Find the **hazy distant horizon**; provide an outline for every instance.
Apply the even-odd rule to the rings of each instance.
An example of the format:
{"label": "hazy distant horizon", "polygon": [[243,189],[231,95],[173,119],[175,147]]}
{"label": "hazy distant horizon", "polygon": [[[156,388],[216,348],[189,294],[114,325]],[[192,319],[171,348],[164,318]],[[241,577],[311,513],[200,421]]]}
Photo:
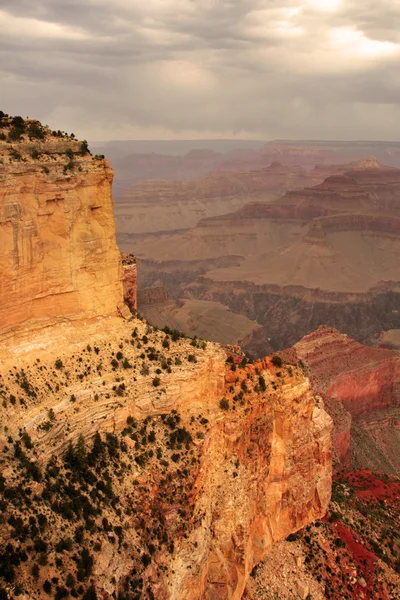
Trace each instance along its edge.
{"label": "hazy distant horizon", "polygon": [[353,147],[357,146],[370,145],[378,148],[383,146],[388,147],[395,147],[399,145],[400,141],[370,140],[314,140],[310,139],[296,140],[286,139],[262,140],[229,138],[221,139],[189,139],[183,140],[169,139],[139,140],[141,139],[100,141],[89,140],[89,147],[98,152],[111,155],[130,154],[158,154],[182,156],[192,150],[206,150],[223,153],[239,150],[259,150],[265,146],[277,144],[299,146],[308,144],[322,147],[333,145]]}

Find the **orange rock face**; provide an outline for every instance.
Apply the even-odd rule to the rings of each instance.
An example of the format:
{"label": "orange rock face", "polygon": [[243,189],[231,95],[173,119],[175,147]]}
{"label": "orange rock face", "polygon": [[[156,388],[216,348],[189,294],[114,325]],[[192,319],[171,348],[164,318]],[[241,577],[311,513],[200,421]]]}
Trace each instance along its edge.
{"label": "orange rock face", "polygon": [[[311,392],[308,381],[296,374],[291,383],[282,384],[277,391],[252,395],[250,406],[243,414],[229,415],[222,421],[214,424],[211,435],[205,446],[191,501],[194,505],[194,527],[187,540],[183,540],[172,566],[173,575],[170,581],[171,598],[182,599],[186,598],[216,600],[241,598],[250,572],[275,542],[284,539],[291,533],[325,514],[330,499],[331,485],[331,420]],[[266,364],[258,363],[269,388],[274,379],[274,374],[266,368]],[[227,396],[229,402],[229,387],[235,380],[235,373],[227,372]],[[247,373],[254,374],[254,367],[248,366]]]}
{"label": "orange rock face", "polygon": [[[91,568],[84,578],[87,593],[91,584],[104,600],[124,596],[127,589],[143,588],[159,600],[240,600],[249,575],[273,544],[325,514],[330,500],[332,475],[331,438],[332,422],[301,368],[282,366],[278,371],[268,358],[253,365],[229,363],[220,345],[165,333],[130,315],[122,299],[136,309],[136,263],[133,256],[121,258],[116,246],[111,196],[112,172],[103,157],[90,157],[72,137],[53,140],[47,130],[43,142],[28,141],[25,136],[16,150],[3,140],[0,150],[8,160],[1,163],[0,198],[0,336],[11,332],[0,351],[0,421],[8,425],[0,428],[1,490],[10,488],[0,529],[2,548],[0,564],[13,560],[12,583],[41,597],[47,577],[62,582],[68,572],[75,572],[78,553]],[[12,523],[34,522],[39,509],[28,499],[33,491],[46,515],[46,556],[54,556],[62,537],[72,542],[62,561],[42,565],[33,578],[34,555],[20,561],[8,541],[15,538]],[[61,499],[65,476],[75,482],[68,492],[78,508],[74,515],[43,489],[54,476]],[[37,533],[27,531],[21,542],[27,550]],[[1,569],[0,587],[10,584],[9,570]],[[21,469],[30,469],[29,492],[18,488],[28,482]],[[75,534],[79,525],[85,533],[80,541]],[[13,500],[18,497],[28,498],[26,505]],[[92,448],[93,463],[85,448]],[[12,442],[16,452],[8,452]]]}
{"label": "orange rock face", "polygon": [[[118,303],[122,302],[122,270],[116,242],[111,189],[113,174],[107,161],[80,154],[78,142],[70,140],[53,140],[49,138],[41,142],[0,143],[0,154],[3,159],[0,170],[0,334],[19,326],[29,327],[42,326],[61,319],[76,320],[114,314]],[[20,159],[7,159],[12,151],[20,155]],[[72,153],[71,167],[65,168],[69,160],[65,152]],[[40,157],[32,161],[31,155],[35,149]]]}

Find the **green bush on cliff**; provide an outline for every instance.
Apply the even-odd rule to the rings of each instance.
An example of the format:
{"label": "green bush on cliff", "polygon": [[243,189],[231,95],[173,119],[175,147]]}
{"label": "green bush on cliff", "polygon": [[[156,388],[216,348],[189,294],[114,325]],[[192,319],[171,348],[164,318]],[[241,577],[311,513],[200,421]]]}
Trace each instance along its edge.
{"label": "green bush on cliff", "polygon": [[283,362],[280,356],[276,355],[274,355],[271,360],[272,364],[277,367],[281,367],[283,363]]}

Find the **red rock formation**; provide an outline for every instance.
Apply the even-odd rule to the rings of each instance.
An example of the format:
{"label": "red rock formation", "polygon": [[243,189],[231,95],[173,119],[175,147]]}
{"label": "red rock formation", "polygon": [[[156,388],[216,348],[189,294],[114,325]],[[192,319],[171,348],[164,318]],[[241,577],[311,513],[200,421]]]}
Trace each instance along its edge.
{"label": "red rock formation", "polygon": [[[251,570],[263,557],[273,543],[286,538],[290,531],[298,530],[307,523],[319,517],[325,512],[330,493],[329,465],[331,460],[329,433],[331,425],[322,408],[309,403],[307,386],[299,381],[298,385],[284,384],[274,399],[274,394],[264,399],[257,394],[252,395],[251,408],[243,418],[239,415],[220,423],[206,446],[193,492],[195,514],[203,516],[187,540],[183,542],[173,565],[174,576],[170,585],[175,587],[175,599],[212,600],[226,599],[240,600]],[[268,382],[273,381],[273,372],[264,369],[271,363],[266,361],[246,368],[251,380],[258,366]],[[229,387],[236,381],[237,372],[228,371],[226,397],[232,403]]]}
{"label": "red rock formation", "polygon": [[349,465],[351,423],[359,425],[363,421],[368,429],[368,419],[375,419],[375,426],[378,427],[380,410],[383,415],[382,425],[390,431],[395,425],[396,415],[392,415],[392,420],[388,419],[386,409],[400,409],[400,356],[393,351],[364,346],[334,329],[323,326],[299,341],[294,347],[296,355],[307,367],[315,392],[321,394],[326,400],[326,407],[333,419],[335,427],[333,437],[335,450],[342,463]]}

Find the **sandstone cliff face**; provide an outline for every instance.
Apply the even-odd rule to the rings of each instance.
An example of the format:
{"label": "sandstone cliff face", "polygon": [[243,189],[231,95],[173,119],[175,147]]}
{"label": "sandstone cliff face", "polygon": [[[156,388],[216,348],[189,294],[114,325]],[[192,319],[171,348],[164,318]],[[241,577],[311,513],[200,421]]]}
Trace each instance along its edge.
{"label": "sandstone cliff face", "polygon": [[[63,458],[70,442],[78,448],[81,435],[89,449],[96,431],[120,449],[118,462],[107,470],[118,502],[101,510],[94,518],[96,552],[92,552],[95,587],[106,598],[138,584],[138,577],[157,599],[240,599],[250,572],[274,543],[325,514],[330,499],[331,479],[331,421],[299,368],[277,370],[268,360],[230,370],[221,347],[183,339],[162,344],[165,335],[136,320],[125,322],[115,318],[72,329],[72,325],[52,327],[45,335],[39,333],[7,351],[1,373],[2,412],[9,425],[0,435],[0,449],[5,453],[10,439],[17,445],[21,430],[30,438],[33,450],[25,449],[31,461],[44,470],[51,461],[60,467],[63,479],[71,476],[63,472]],[[57,513],[47,537],[49,557],[55,556],[59,536],[73,537],[74,528],[82,522],[75,517],[61,518]],[[18,570],[22,585],[35,590],[49,575],[44,567],[37,583],[30,580],[30,561]],[[124,546],[114,546],[100,524],[105,517],[123,536]],[[18,484],[19,472],[13,458],[5,464],[6,489]],[[179,417],[179,435],[189,436],[185,444],[171,445],[175,430],[166,424]],[[64,552],[64,573],[74,572],[74,561]],[[53,518],[46,496],[41,496],[40,509]],[[152,549],[150,564],[142,562],[148,543]],[[57,494],[51,486],[52,506],[58,506]],[[28,519],[31,511],[27,505],[21,518]],[[8,525],[2,532],[4,540],[12,530]],[[40,496],[47,483],[35,487]],[[89,489],[78,492],[91,500]],[[54,568],[51,576],[65,577]],[[149,435],[156,439],[149,449]],[[159,377],[160,385],[154,386],[154,377]],[[54,356],[61,362],[54,368]],[[85,545],[93,538],[88,532]],[[13,366],[18,355],[19,369]]]}
{"label": "sandstone cliff face", "polygon": [[[331,478],[330,467],[331,460],[330,437],[331,422],[321,405],[316,405],[307,380],[284,385],[275,396],[260,398],[252,396],[250,411],[238,418],[228,418],[216,426],[205,446],[193,492],[194,512],[194,528],[187,541],[183,542],[173,562],[174,575],[170,584],[171,598],[178,599],[190,598],[215,600],[229,598],[237,600],[241,598],[250,572],[272,545],[325,513],[330,497]],[[268,379],[273,377],[264,371]]]}
{"label": "sandstone cliff face", "polygon": [[0,332],[4,333],[19,326],[30,327],[41,326],[62,319],[74,320],[114,314],[118,303],[122,301],[122,272],[115,237],[111,188],[113,174],[107,161],[80,152],[81,144],[75,140],[52,138],[47,131],[44,140],[30,141],[24,138],[17,142],[0,141],[0,274]]}
{"label": "sandstone cliff face", "polygon": [[[331,421],[300,367],[277,368],[267,359],[251,365],[237,353],[230,363],[221,346],[153,327],[127,312],[124,320],[114,315],[123,312],[122,266],[115,243],[111,197],[112,172],[102,157],[91,158],[78,142],[63,134],[54,136],[36,124],[30,131],[39,141],[29,140],[18,117],[13,135],[21,138],[15,148],[2,138],[1,154],[11,160],[1,163],[0,210],[1,245],[0,252],[0,332],[3,336],[0,357],[0,597],[40,597],[53,591],[55,598],[72,597],[165,600],[240,600],[250,572],[275,542],[325,514],[331,494]],[[136,309],[136,264],[133,256],[124,257],[124,296],[131,308]]]}

